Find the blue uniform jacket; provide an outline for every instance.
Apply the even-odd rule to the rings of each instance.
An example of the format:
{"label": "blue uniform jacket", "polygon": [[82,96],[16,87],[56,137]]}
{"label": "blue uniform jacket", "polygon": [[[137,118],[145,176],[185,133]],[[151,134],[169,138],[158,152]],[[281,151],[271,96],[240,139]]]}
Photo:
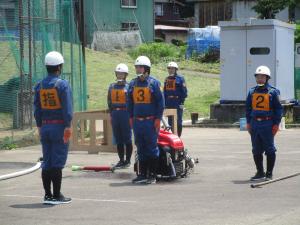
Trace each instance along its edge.
{"label": "blue uniform jacket", "polygon": [[[72,99],[72,92],[70,87],[68,81],[61,79],[56,75],[48,74],[48,76],[36,85],[34,89],[35,93],[34,98],[34,116],[36,121],[37,127],[42,127],[42,120],[64,120],[64,127],[70,127],[72,119],[73,114]],[[56,87],[56,88],[61,105],[60,109],[41,109],[40,95],[41,83],[43,89],[50,89]]]}
{"label": "blue uniform jacket", "polygon": [[[267,84],[263,87],[258,87],[258,86],[251,88],[248,94],[246,101],[246,115],[247,123],[250,123],[252,118],[255,117],[272,117],[273,123],[273,124],[278,125],[281,121],[283,110],[283,108],[281,104],[279,99],[280,91],[274,87],[268,84]],[[259,96],[259,94],[267,94],[269,97],[269,101],[265,101],[264,96]],[[257,99],[253,99],[254,94],[256,94]],[[252,107],[254,106],[255,108]]]}
{"label": "blue uniform jacket", "polygon": [[[162,93],[160,89],[160,82],[156,79],[150,75],[143,81],[142,82],[139,78],[135,78],[130,82],[129,86],[128,95],[128,109],[131,118],[134,117],[140,117],[153,116],[157,119],[161,119],[163,114],[164,106],[164,98]],[[134,89],[136,88],[149,88],[150,90],[150,96],[148,96],[146,92],[145,94],[143,91],[137,93],[137,94],[139,96],[135,97],[141,100],[144,100],[150,97],[150,102],[146,103],[140,103],[136,104],[134,101]]]}
{"label": "blue uniform jacket", "polygon": [[181,105],[185,103],[184,102],[187,96],[187,90],[185,80],[183,76],[175,74],[177,75],[173,76],[169,76],[165,79],[164,86],[164,91],[165,103],[167,108],[178,108],[180,104]]}

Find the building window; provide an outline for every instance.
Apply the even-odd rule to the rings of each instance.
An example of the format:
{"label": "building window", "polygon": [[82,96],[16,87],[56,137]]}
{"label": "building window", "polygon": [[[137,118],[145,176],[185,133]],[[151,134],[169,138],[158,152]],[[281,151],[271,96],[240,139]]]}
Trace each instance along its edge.
{"label": "building window", "polygon": [[270,51],[270,48],[266,47],[259,47],[257,48],[251,48],[250,50],[250,54],[253,55],[269,55]]}
{"label": "building window", "polygon": [[158,16],[163,16],[163,4],[155,4],[155,15]]}
{"label": "building window", "polygon": [[137,8],[137,0],[121,0],[121,7],[124,8]]}
{"label": "building window", "polygon": [[121,25],[121,30],[123,31],[138,30],[138,27],[137,23],[131,22],[123,22]]}
{"label": "building window", "polygon": [[174,15],[179,15],[179,7],[175,5],[174,4],[173,9]]}

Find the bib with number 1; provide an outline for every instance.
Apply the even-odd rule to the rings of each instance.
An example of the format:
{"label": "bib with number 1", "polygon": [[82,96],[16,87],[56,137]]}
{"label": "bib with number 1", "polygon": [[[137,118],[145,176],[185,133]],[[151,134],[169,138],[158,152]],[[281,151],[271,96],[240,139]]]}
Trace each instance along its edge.
{"label": "bib with number 1", "polygon": [[126,102],[126,94],[124,89],[112,89],[111,92],[111,102],[114,104],[125,104]]}
{"label": "bib with number 1", "polygon": [[151,102],[151,92],[149,87],[134,87],[133,94],[133,99],[135,104],[150,104]]}
{"label": "bib with number 1", "polygon": [[253,110],[264,111],[270,111],[270,95],[267,93],[253,93],[252,98],[252,108]]}

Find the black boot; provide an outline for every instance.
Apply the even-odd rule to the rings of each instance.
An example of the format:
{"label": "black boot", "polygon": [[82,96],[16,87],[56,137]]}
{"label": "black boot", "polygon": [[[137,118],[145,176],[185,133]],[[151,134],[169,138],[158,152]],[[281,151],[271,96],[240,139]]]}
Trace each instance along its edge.
{"label": "black boot", "polygon": [[53,168],[51,171],[51,178],[53,185],[53,196],[54,198],[58,198],[60,195],[62,179],[62,169],[58,168]]}
{"label": "black boot", "polygon": [[182,131],[182,125],[180,124],[178,124],[178,125],[177,129],[178,127],[177,132],[179,137],[181,137]]}
{"label": "black boot", "polygon": [[60,204],[67,204],[71,202],[71,198],[68,198],[64,196],[61,192],[62,174],[62,169],[60,168],[53,168],[51,171],[51,178],[53,185],[53,200],[51,204],[57,205]]}
{"label": "black boot", "polygon": [[123,163],[124,159],[124,144],[117,144],[117,148],[118,154],[120,161],[122,161]]}
{"label": "black boot", "polygon": [[43,186],[45,191],[45,195],[50,196],[52,196],[51,189],[51,174],[50,170],[44,170],[43,168],[42,173],[42,178]]}
{"label": "black boot", "polygon": [[268,154],[267,157],[267,165],[266,178],[267,180],[271,180],[273,177],[273,170],[275,163],[276,159],[276,155],[275,153],[273,154]]}
{"label": "black boot", "polygon": [[131,181],[136,184],[142,183],[146,183],[147,179],[147,161],[139,161],[139,172],[138,176],[134,179]]}
{"label": "black boot", "polygon": [[257,171],[255,175],[252,177],[251,178],[252,181],[260,180],[265,178],[265,175],[263,165],[263,155],[261,154],[257,155],[253,155],[253,157],[256,167]]}
{"label": "black boot", "polygon": [[119,162],[114,166],[117,170],[118,169],[124,168],[125,163],[124,160],[124,145],[122,144],[117,144],[117,149],[119,158]]}
{"label": "black boot", "polygon": [[126,143],[126,159],[124,165],[125,169],[126,168],[130,167],[131,158],[133,149],[132,143],[128,143],[127,145]]}
{"label": "black boot", "polygon": [[43,185],[45,192],[44,200],[44,204],[49,204],[52,199],[53,195],[52,197],[51,188],[51,171],[49,170],[45,170],[43,169],[41,174],[42,178]]}
{"label": "black boot", "polygon": [[152,184],[156,183],[156,179],[158,166],[159,162],[159,158],[154,158],[149,160],[149,177],[147,181],[147,184]]}

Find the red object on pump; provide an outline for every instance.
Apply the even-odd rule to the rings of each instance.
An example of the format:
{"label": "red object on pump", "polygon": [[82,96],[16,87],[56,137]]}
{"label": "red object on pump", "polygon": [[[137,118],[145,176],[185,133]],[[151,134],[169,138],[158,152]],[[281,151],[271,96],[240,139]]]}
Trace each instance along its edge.
{"label": "red object on pump", "polygon": [[176,135],[168,131],[161,129],[158,136],[158,145],[162,147],[170,147],[174,149],[176,151],[182,151],[184,150],[184,146],[182,140]]}

